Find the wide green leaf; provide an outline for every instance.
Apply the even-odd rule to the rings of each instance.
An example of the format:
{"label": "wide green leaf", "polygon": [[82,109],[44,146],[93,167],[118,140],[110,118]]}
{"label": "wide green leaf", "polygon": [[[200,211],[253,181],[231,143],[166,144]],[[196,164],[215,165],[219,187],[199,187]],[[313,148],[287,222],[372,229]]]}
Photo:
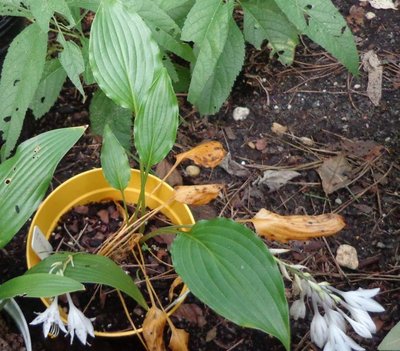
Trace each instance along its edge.
{"label": "wide green leaf", "polygon": [[126,150],[130,150],[132,137],[132,114],[130,110],[117,105],[100,90],[97,90],[93,96],[90,104],[89,111],[90,124],[92,132],[101,136],[103,135],[104,128],[108,124],[111,130],[120,143]]}
{"label": "wide green leaf", "polygon": [[36,298],[57,296],[62,294],[81,290],[85,290],[84,286],[75,279],[70,278],[66,276],[62,276],[53,274],[49,274],[45,272],[39,272],[32,274],[19,276],[8,281],[0,285],[0,299],[6,299],[18,296],[23,296]]}
{"label": "wide green leaf", "polygon": [[56,101],[59,95],[67,75],[65,71],[61,65],[58,59],[52,59],[46,62],[42,77],[38,87],[32,100],[30,106],[34,115],[36,119],[38,119],[48,112],[53,105]]}
{"label": "wide green leaf", "polygon": [[25,346],[26,351],[32,351],[32,346],[29,328],[24,315],[21,309],[17,303],[14,299],[9,299],[5,301],[3,308],[12,319],[19,330],[24,340]]}
{"label": "wide green leaf", "polygon": [[358,74],[358,54],[354,38],[345,20],[330,0],[273,0],[287,17],[297,28],[299,32],[304,34],[320,45],[340,61],[348,70],[354,74]]}
{"label": "wide green leaf", "polygon": [[389,332],[378,346],[378,350],[381,351],[387,351],[400,350],[400,322],[398,322]]}
{"label": "wide green leaf", "polygon": [[182,25],[188,14],[190,10],[193,6],[196,0],[151,0],[155,3],[166,12],[171,16],[178,25]]}
{"label": "wide green leaf", "polygon": [[47,49],[47,34],[43,32],[37,24],[33,23],[22,31],[13,41],[8,50],[3,66],[0,84],[0,145],[5,141],[0,152],[2,161],[9,156],[16,144],[21,131],[26,111],[36,91],[40,81],[44,67]]}
{"label": "wide green leaf", "polygon": [[[202,114],[212,114],[218,111],[221,106],[228,97],[230,93],[237,76],[240,72],[243,65],[245,53],[245,47],[242,33],[232,18],[229,23],[229,29],[228,36],[221,54],[220,54],[213,71],[213,74],[209,76],[208,80],[203,82],[198,97],[195,100],[191,94],[191,100],[197,107]],[[204,60],[204,62],[197,62],[197,64],[203,64],[205,69],[206,64],[205,60],[205,56],[199,56],[199,60]]]}
{"label": "wide green leaf", "polygon": [[25,275],[35,274],[49,272],[55,262],[67,262],[72,256],[73,264],[68,264],[64,272],[64,276],[73,279],[82,283],[90,283],[107,285],[120,290],[137,301],[142,307],[148,308],[145,300],[140,291],[131,278],[115,263],[110,259],[106,257],[98,255],[83,253],[69,253],[65,252],[52,255],[40,262],[29,270]]}
{"label": "wide green leaf", "polygon": [[108,125],[106,125],[103,132],[103,142],[101,152],[101,163],[103,172],[106,179],[111,186],[123,192],[129,182],[131,175],[131,171],[128,158],[125,150],[113,133]]}
{"label": "wide green leaf", "polygon": [[161,161],[169,152],[172,148],[175,141],[178,124],[178,118],[179,114],[178,103],[168,74],[166,68],[161,68],[148,94],[147,99],[141,107],[135,119],[134,132],[134,142],[142,163],[148,168]]}
{"label": "wide green leaf", "polygon": [[83,76],[84,82],[88,85],[90,85],[96,83],[95,79],[94,79],[92,70],[90,65],[89,58],[89,38],[83,37],[81,37],[80,40],[82,47],[82,54],[84,61],[85,67],[85,71],[83,72]]}
{"label": "wide green leaf", "polygon": [[273,1],[255,0],[240,1],[244,11],[244,31],[245,39],[260,50],[261,45],[264,40],[268,40],[268,44],[272,48],[271,55],[277,54],[280,62],[283,64],[291,64],[293,61],[295,48],[298,43],[298,33],[296,29],[288,20],[279,8]]}
{"label": "wide green leaf", "polygon": [[258,329],[277,337],[285,345],[286,349],[290,350],[290,332],[288,306],[285,296],[283,280],[275,261],[262,240],[246,227],[231,220],[219,218],[213,220],[197,222],[189,232],[178,235],[172,245],[172,257],[175,269],[194,295],[221,315],[241,326]]}
{"label": "wide green leaf", "polygon": [[162,67],[160,51],[148,27],[137,13],[130,11],[118,1],[103,1],[98,9],[92,26],[89,49],[89,57],[94,77],[105,94],[121,106],[131,109],[136,114],[154,79],[154,73]]}
{"label": "wide green leaf", "polygon": [[0,165],[0,248],[4,247],[24,224],[36,209],[44,196],[49,185],[56,166],[67,151],[71,148],[84,132],[85,127],[74,127],[72,128],[59,129],[44,133],[37,136],[24,142],[18,147],[14,156]]}
{"label": "wide green leaf", "polygon": [[66,0],[67,3],[69,7],[77,7],[82,8],[95,12],[97,11],[100,4],[101,0]]}
{"label": "wide green leaf", "polygon": [[66,41],[61,34],[58,39],[63,46],[63,50],[60,54],[59,59],[70,80],[85,98],[85,93],[82,84],[80,80],[80,76],[85,70],[85,65],[83,57],[82,52],[79,46],[72,41]]}
{"label": "wide green leaf", "polygon": [[[211,77],[216,74],[217,66],[228,39],[231,17],[232,19],[233,4],[232,0],[226,3],[219,1],[206,1],[214,6],[210,6],[213,10],[212,14],[208,13],[200,17],[194,15],[190,17],[193,10],[190,12],[183,29],[182,37],[186,40],[190,39],[196,42],[200,50],[192,74],[192,80],[190,84],[188,99],[193,105],[200,106],[204,88]],[[213,110],[202,109],[199,111],[203,114],[211,113],[221,106],[213,106]],[[193,30],[188,28],[188,24],[193,24],[193,27],[197,28],[198,32],[194,33]],[[215,91],[210,91],[209,94],[213,95]],[[203,16],[211,16],[206,18],[206,23]],[[193,8],[197,7],[197,2]],[[192,22],[197,20],[200,22]],[[234,72],[235,76],[238,72]]]}
{"label": "wide green leaf", "polygon": [[17,16],[21,17],[32,18],[32,15],[28,7],[27,1],[15,0],[9,0],[5,1],[0,1],[0,16]]}
{"label": "wide green leaf", "polygon": [[39,0],[41,1],[33,0],[26,0],[30,7],[32,13],[36,20],[38,24],[44,32],[47,32],[49,28],[49,22],[55,12],[65,17],[68,21],[70,25],[75,25],[75,21],[65,0]]}

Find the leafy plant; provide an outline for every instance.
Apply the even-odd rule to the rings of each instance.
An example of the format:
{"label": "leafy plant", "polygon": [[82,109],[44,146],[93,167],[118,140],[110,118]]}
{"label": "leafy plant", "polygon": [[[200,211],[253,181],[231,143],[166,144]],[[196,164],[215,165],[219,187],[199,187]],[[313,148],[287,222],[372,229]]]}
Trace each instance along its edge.
{"label": "leafy plant", "polygon": [[[104,0],[75,1],[71,0],[48,0],[44,1],[28,0],[0,0],[0,15],[26,17],[30,24],[15,38],[9,49],[4,63],[0,85],[0,140],[4,141],[0,153],[2,161],[10,155],[18,141],[26,112],[30,108],[37,119],[41,118],[54,104],[67,76],[85,99],[84,85],[94,84],[93,75],[100,88],[114,103],[98,92],[91,102],[91,119],[94,131],[102,136],[105,124],[109,119],[107,111],[119,114],[119,123],[109,123],[110,128],[128,150],[131,142],[123,131],[129,131],[132,123],[131,112],[137,117],[143,109],[137,99],[144,103],[145,93],[165,66],[169,76],[162,74],[163,85],[173,83],[178,90],[187,89],[189,101],[197,107],[201,114],[211,114],[217,112],[228,96],[243,65],[246,41],[258,49],[267,41],[273,55],[284,65],[292,64],[299,35],[305,35],[323,47],[341,62],[352,74],[357,74],[358,58],[355,42],[345,21],[330,0],[309,1],[305,0],[230,0],[226,1],[216,0],[142,0],[131,2]],[[83,31],[81,22],[88,10],[98,13],[89,34]],[[58,33],[48,42],[48,31]],[[243,31],[240,30],[241,15],[243,11]],[[136,81],[135,86],[129,85],[131,81]],[[168,88],[172,99],[173,89]],[[115,38],[125,38],[121,42]]]}

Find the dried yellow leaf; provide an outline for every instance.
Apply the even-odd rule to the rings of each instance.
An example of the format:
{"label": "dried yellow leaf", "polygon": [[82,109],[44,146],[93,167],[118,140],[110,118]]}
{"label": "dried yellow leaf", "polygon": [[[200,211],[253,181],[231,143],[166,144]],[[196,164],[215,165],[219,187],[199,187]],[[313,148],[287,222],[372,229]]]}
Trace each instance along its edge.
{"label": "dried yellow leaf", "polygon": [[170,323],[171,332],[171,336],[169,344],[169,348],[173,351],[188,351],[189,334],[183,329],[180,329],[176,328],[171,324]]}
{"label": "dried yellow leaf", "polygon": [[174,188],[174,196],[175,200],[179,201],[179,202],[191,205],[204,205],[208,203],[217,197],[219,193],[223,188],[223,184],[211,184],[207,185],[203,185],[183,186],[178,186]]}
{"label": "dried yellow leaf", "polygon": [[226,152],[221,143],[216,141],[213,141],[201,144],[186,152],[176,155],[176,162],[179,163],[185,159],[189,159],[193,161],[198,165],[208,168],[214,168],[219,165],[224,158],[226,154]]}
{"label": "dried yellow leaf", "polygon": [[143,323],[143,336],[145,340],[147,347],[148,351],[164,351],[166,350],[163,337],[163,334],[167,319],[166,313],[154,306],[148,310],[145,319]]}
{"label": "dried yellow leaf", "polygon": [[170,287],[168,295],[169,301],[172,301],[175,290],[179,285],[183,284],[183,282],[180,276],[177,276],[172,283]]}
{"label": "dried yellow leaf", "polygon": [[267,237],[268,239],[282,242],[286,242],[290,240],[307,240],[311,238],[333,235],[343,229],[345,225],[343,218],[337,214],[325,214],[313,216],[303,215],[282,216],[262,208],[251,221],[254,225],[257,233],[262,236]]}

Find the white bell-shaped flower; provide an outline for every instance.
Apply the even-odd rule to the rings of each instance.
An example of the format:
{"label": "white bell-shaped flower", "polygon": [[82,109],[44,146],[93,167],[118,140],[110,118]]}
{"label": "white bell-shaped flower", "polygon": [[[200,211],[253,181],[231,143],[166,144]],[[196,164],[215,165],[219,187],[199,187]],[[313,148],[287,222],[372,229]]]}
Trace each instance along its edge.
{"label": "white bell-shaped flower", "polygon": [[310,335],[311,339],[318,347],[322,348],[325,344],[327,340],[328,336],[328,326],[325,318],[319,313],[318,309],[314,309],[314,316],[311,323],[310,330]]}
{"label": "white bell-shaped flower", "polygon": [[359,351],[364,351],[365,349],[359,345],[352,339],[348,336],[345,333],[340,327],[333,323],[329,325],[328,332],[328,340],[324,347],[323,351],[350,351],[354,350]]}
{"label": "white bell-shaped flower", "polygon": [[365,289],[359,288],[358,290],[345,292],[335,289],[333,290],[341,295],[350,306],[359,309],[366,311],[373,312],[383,312],[385,309],[377,302],[373,299],[378,293],[380,289],[379,288],[371,289]]}

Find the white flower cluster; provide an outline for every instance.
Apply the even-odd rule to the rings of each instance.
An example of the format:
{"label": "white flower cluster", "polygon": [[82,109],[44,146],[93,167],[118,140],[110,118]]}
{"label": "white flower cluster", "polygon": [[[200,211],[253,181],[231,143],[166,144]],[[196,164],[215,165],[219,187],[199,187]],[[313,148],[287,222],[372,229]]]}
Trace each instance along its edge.
{"label": "white flower cluster", "polygon": [[35,325],[43,323],[43,331],[45,338],[50,334],[54,336],[58,335],[60,330],[67,334],[71,334],[71,344],[72,344],[75,334],[81,342],[82,344],[86,345],[88,335],[94,337],[94,329],[91,320],[84,315],[74,304],[69,294],[66,294],[69,306],[67,330],[60,316],[58,302],[58,297],[54,298],[50,306],[43,312],[38,315],[30,324]]}
{"label": "white flower cluster", "polygon": [[360,289],[346,292],[338,290],[326,283],[317,284],[308,273],[303,273],[304,280],[295,275],[295,286],[300,290],[300,298],[293,303],[290,309],[291,316],[295,319],[304,318],[306,314],[306,308],[305,299],[310,298],[313,307],[314,315],[311,323],[310,332],[311,340],[319,347],[326,351],[338,351],[365,350],[346,334],[346,320],[356,333],[362,337],[367,338],[372,338],[372,334],[376,332],[376,327],[368,312],[383,312],[384,308],[372,298],[378,294],[380,288],[374,289]]}

